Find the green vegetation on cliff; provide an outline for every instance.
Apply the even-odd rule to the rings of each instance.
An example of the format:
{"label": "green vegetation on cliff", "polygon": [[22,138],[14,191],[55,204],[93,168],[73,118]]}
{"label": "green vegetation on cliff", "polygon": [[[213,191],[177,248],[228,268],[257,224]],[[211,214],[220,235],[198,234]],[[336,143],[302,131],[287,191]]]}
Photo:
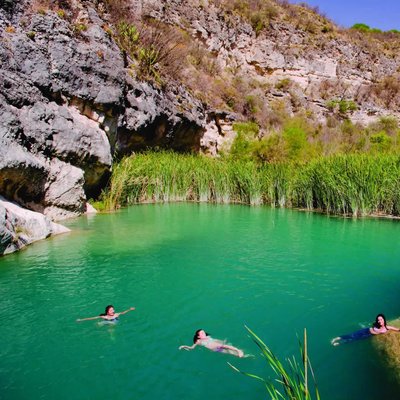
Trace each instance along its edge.
{"label": "green vegetation on cliff", "polygon": [[[278,125],[267,134],[261,135],[259,127],[254,123],[234,123],[233,128],[238,133],[231,147],[229,158],[255,160],[262,163],[270,163],[294,161],[303,163],[320,156],[328,156],[341,153],[392,154],[400,154],[400,131],[397,120],[391,117],[383,117],[366,127],[353,123],[346,118],[342,121],[330,120],[328,125],[316,124],[309,120],[306,115],[290,118],[282,112]],[[343,101],[332,101],[333,105],[338,107],[338,113],[344,114],[354,105]]]}

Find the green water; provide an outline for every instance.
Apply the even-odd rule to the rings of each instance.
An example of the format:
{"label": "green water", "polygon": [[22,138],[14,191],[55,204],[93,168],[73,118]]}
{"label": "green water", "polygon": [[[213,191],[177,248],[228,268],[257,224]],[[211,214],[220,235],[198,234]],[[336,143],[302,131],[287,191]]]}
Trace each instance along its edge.
{"label": "green water", "polygon": [[[400,314],[400,272],[399,221],[331,218],[319,215],[260,207],[172,204],[138,206],[113,214],[82,218],[68,222],[71,233],[34,244],[22,252],[0,259],[0,399],[200,399],[266,399],[266,392],[260,383],[238,374],[229,368],[227,361],[248,372],[270,374],[243,327],[245,323],[265,340],[278,355],[284,357],[298,352],[296,334],[308,327],[309,350],[323,399],[356,399],[397,398],[400,390],[373,347],[374,338],[337,347],[329,345],[332,337],[353,331],[370,322],[378,312],[385,312],[390,319]],[[241,359],[200,348],[192,352],[178,351],[179,344],[190,344],[196,328],[204,328],[215,337],[227,340],[257,357]],[[98,326],[95,320],[76,324],[75,319],[97,315],[111,302],[118,312],[135,305],[137,310],[122,316],[116,326]]]}

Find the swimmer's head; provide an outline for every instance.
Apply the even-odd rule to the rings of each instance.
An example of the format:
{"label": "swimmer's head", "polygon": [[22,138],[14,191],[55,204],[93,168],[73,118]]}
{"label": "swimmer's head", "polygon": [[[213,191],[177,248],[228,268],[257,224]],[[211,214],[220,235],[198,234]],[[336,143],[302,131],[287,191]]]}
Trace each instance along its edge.
{"label": "swimmer's head", "polygon": [[114,315],[115,310],[114,309],[113,305],[108,305],[107,307],[106,305],[105,312],[104,314],[101,315]]}
{"label": "swimmer's head", "polygon": [[374,326],[378,328],[385,327],[386,327],[386,316],[385,318],[384,314],[378,314],[376,317],[375,321]]}
{"label": "swimmer's head", "polygon": [[205,338],[210,335],[207,333],[202,329],[198,329],[195,333],[195,334],[193,338],[193,343],[195,343],[200,339],[205,339]]}

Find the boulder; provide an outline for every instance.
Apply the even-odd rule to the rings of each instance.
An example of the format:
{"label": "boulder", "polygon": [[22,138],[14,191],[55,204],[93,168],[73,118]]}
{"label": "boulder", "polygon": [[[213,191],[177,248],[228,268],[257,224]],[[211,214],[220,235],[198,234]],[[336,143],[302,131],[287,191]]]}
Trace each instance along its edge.
{"label": "boulder", "polygon": [[42,214],[25,209],[14,203],[7,200],[0,196],[0,255],[8,254],[16,251],[34,242],[48,237],[54,235],[68,232],[69,229],[53,222]]}

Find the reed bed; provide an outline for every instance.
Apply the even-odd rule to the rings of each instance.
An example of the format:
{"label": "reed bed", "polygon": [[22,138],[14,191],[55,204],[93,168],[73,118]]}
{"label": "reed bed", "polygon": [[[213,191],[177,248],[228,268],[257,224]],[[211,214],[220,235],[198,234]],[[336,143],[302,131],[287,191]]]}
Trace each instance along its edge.
{"label": "reed bed", "polygon": [[397,216],[400,212],[400,157],[392,155],[339,155],[314,159],[307,163],[258,164],[251,161],[235,161],[231,159],[213,159],[198,155],[184,155],[171,152],[151,152],[127,157],[114,166],[113,172],[109,188],[103,194],[103,201],[106,208],[111,209],[137,203],[186,201],[220,203],[235,203],[253,205],[265,204],[278,207],[293,207],[320,211],[332,214],[340,214],[356,216],[375,215],[388,215]]}
{"label": "reed bed", "polygon": [[114,167],[109,189],[103,195],[103,200],[110,209],[131,204],[148,202],[193,201],[200,202],[227,203],[238,203],[255,205],[265,203],[264,190],[268,181],[262,172],[262,168],[253,162],[230,162],[193,155],[181,155],[171,152],[159,152],[134,155],[124,159]]}
{"label": "reed bed", "polygon": [[375,215],[399,215],[400,173],[399,165],[400,161],[399,156],[387,155],[374,156],[363,154],[355,154],[351,155],[337,155],[313,160],[299,169],[294,179],[292,196],[294,207],[304,207],[311,210],[315,209],[324,211],[328,213],[358,216]]}

